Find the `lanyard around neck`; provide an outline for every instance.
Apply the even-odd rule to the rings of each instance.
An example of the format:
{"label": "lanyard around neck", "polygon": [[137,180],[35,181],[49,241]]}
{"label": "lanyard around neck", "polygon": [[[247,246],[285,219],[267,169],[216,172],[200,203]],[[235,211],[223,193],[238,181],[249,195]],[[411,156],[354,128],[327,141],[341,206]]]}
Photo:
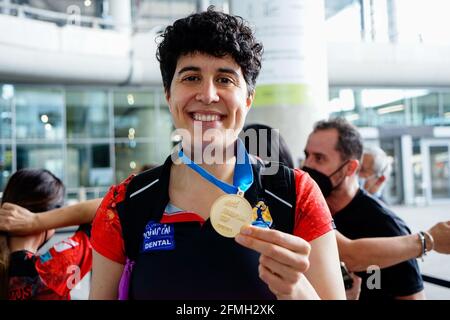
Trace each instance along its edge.
{"label": "lanyard around neck", "polygon": [[237,152],[235,168],[234,167],[233,185],[231,185],[218,179],[207,171],[194,162],[183,153],[181,148],[178,155],[182,162],[195,171],[205,179],[219,188],[227,194],[238,194],[243,195],[243,193],[249,189],[253,182],[253,173],[249,157],[241,140],[237,139]]}

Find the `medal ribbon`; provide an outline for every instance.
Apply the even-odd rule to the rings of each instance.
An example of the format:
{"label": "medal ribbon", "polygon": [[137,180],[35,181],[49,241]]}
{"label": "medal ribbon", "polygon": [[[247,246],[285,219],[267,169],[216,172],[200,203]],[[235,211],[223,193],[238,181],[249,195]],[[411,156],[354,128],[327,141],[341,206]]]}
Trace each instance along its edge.
{"label": "medal ribbon", "polygon": [[241,140],[237,139],[237,152],[236,161],[233,179],[233,185],[231,185],[218,179],[190,159],[183,153],[181,148],[178,155],[182,162],[202,176],[205,179],[219,188],[227,194],[237,194],[241,195],[250,188],[253,182],[253,173],[248,154]]}

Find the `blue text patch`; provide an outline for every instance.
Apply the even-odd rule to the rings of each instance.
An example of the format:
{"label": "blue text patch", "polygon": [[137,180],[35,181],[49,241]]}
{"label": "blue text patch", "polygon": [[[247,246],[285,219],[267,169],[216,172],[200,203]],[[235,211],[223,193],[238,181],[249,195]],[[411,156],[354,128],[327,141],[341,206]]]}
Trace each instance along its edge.
{"label": "blue text patch", "polygon": [[150,221],[146,226],[143,236],[142,252],[146,252],[160,250],[171,250],[175,248],[174,233],[174,224],[162,224],[158,222]]}

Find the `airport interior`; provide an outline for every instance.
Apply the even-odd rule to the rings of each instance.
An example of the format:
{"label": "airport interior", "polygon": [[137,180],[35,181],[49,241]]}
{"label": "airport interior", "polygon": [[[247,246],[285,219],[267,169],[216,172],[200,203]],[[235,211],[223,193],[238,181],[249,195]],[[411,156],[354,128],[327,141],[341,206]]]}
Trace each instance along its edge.
{"label": "airport interior", "polygon": [[[247,20],[264,46],[262,69],[257,82],[255,99],[246,121],[263,123],[278,129],[291,149],[296,167],[301,167],[305,159],[304,148],[314,123],[320,120],[338,117],[343,118],[358,128],[366,146],[377,146],[385,151],[393,166],[382,192],[386,203],[408,223],[413,232],[428,228],[438,221],[450,220],[450,27],[449,0],[83,0],[0,0],[0,196],[13,172],[25,168],[45,168],[62,180],[66,187],[65,204],[72,204],[105,196],[111,185],[119,183],[147,164],[162,164],[177,142],[172,134],[174,127],[164,91],[156,52],[159,34],[173,22],[190,14],[206,10],[211,5],[223,12],[240,16]],[[419,265],[423,273],[435,280],[424,284],[427,298],[449,300],[450,256],[431,253]],[[88,299],[89,275],[72,294],[72,299]],[[66,237],[75,228],[67,228],[57,231],[58,238]]]}

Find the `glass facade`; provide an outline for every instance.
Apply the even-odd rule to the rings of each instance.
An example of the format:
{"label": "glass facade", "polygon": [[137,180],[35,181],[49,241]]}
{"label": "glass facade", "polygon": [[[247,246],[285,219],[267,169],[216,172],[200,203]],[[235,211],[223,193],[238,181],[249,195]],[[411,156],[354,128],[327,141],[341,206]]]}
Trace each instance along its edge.
{"label": "glass facade", "polygon": [[[379,137],[375,140],[386,153],[394,159],[392,174],[386,188],[385,196],[390,203],[404,203],[408,196],[414,203],[421,204],[450,199],[450,165],[448,160],[449,156],[450,144],[448,134],[436,136],[434,132],[437,126],[442,128],[444,133],[450,124],[450,89],[418,88],[414,89],[394,88],[365,88],[355,87],[351,88],[331,87],[330,92],[329,107],[332,117],[344,117],[358,127],[367,127],[378,128]],[[411,138],[412,146],[401,144],[404,137]],[[412,188],[406,185],[406,180],[413,184]],[[373,137],[364,143],[373,143]],[[410,163],[404,168],[405,161]],[[409,160],[403,159],[406,155]]]}
{"label": "glass facade", "polygon": [[99,91],[67,90],[65,94],[66,104],[67,130],[67,139],[93,138],[108,138],[110,134],[110,126],[108,92],[107,90]]}
{"label": "glass facade", "polygon": [[430,146],[429,153],[430,151],[430,166],[431,186],[431,190],[432,194],[435,199],[448,199],[450,196],[450,185],[449,162],[449,145],[445,146]]}
{"label": "glass facade", "polygon": [[394,126],[444,126],[450,124],[450,90],[414,89],[395,89],[391,88],[387,89],[371,88],[330,88],[330,98],[329,107],[333,116],[337,116],[344,117],[358,126],[367,127]]}
{"label": "glass facade", "polygon": [[23,168],[46,168],[63,180],[67,188],[69,199],[79,199],[97,197],[103,195],[111,184],[120,182],[145,164],[157,164],[162,162],[171,150],[170,135],[172,131],[172,124],[169,110],[165,102],[162,90],[154,88],[125,88],[49,87],[0,84],[1,91],[0,102],[0,191],[3,190],[8,178],[15,170]]}

